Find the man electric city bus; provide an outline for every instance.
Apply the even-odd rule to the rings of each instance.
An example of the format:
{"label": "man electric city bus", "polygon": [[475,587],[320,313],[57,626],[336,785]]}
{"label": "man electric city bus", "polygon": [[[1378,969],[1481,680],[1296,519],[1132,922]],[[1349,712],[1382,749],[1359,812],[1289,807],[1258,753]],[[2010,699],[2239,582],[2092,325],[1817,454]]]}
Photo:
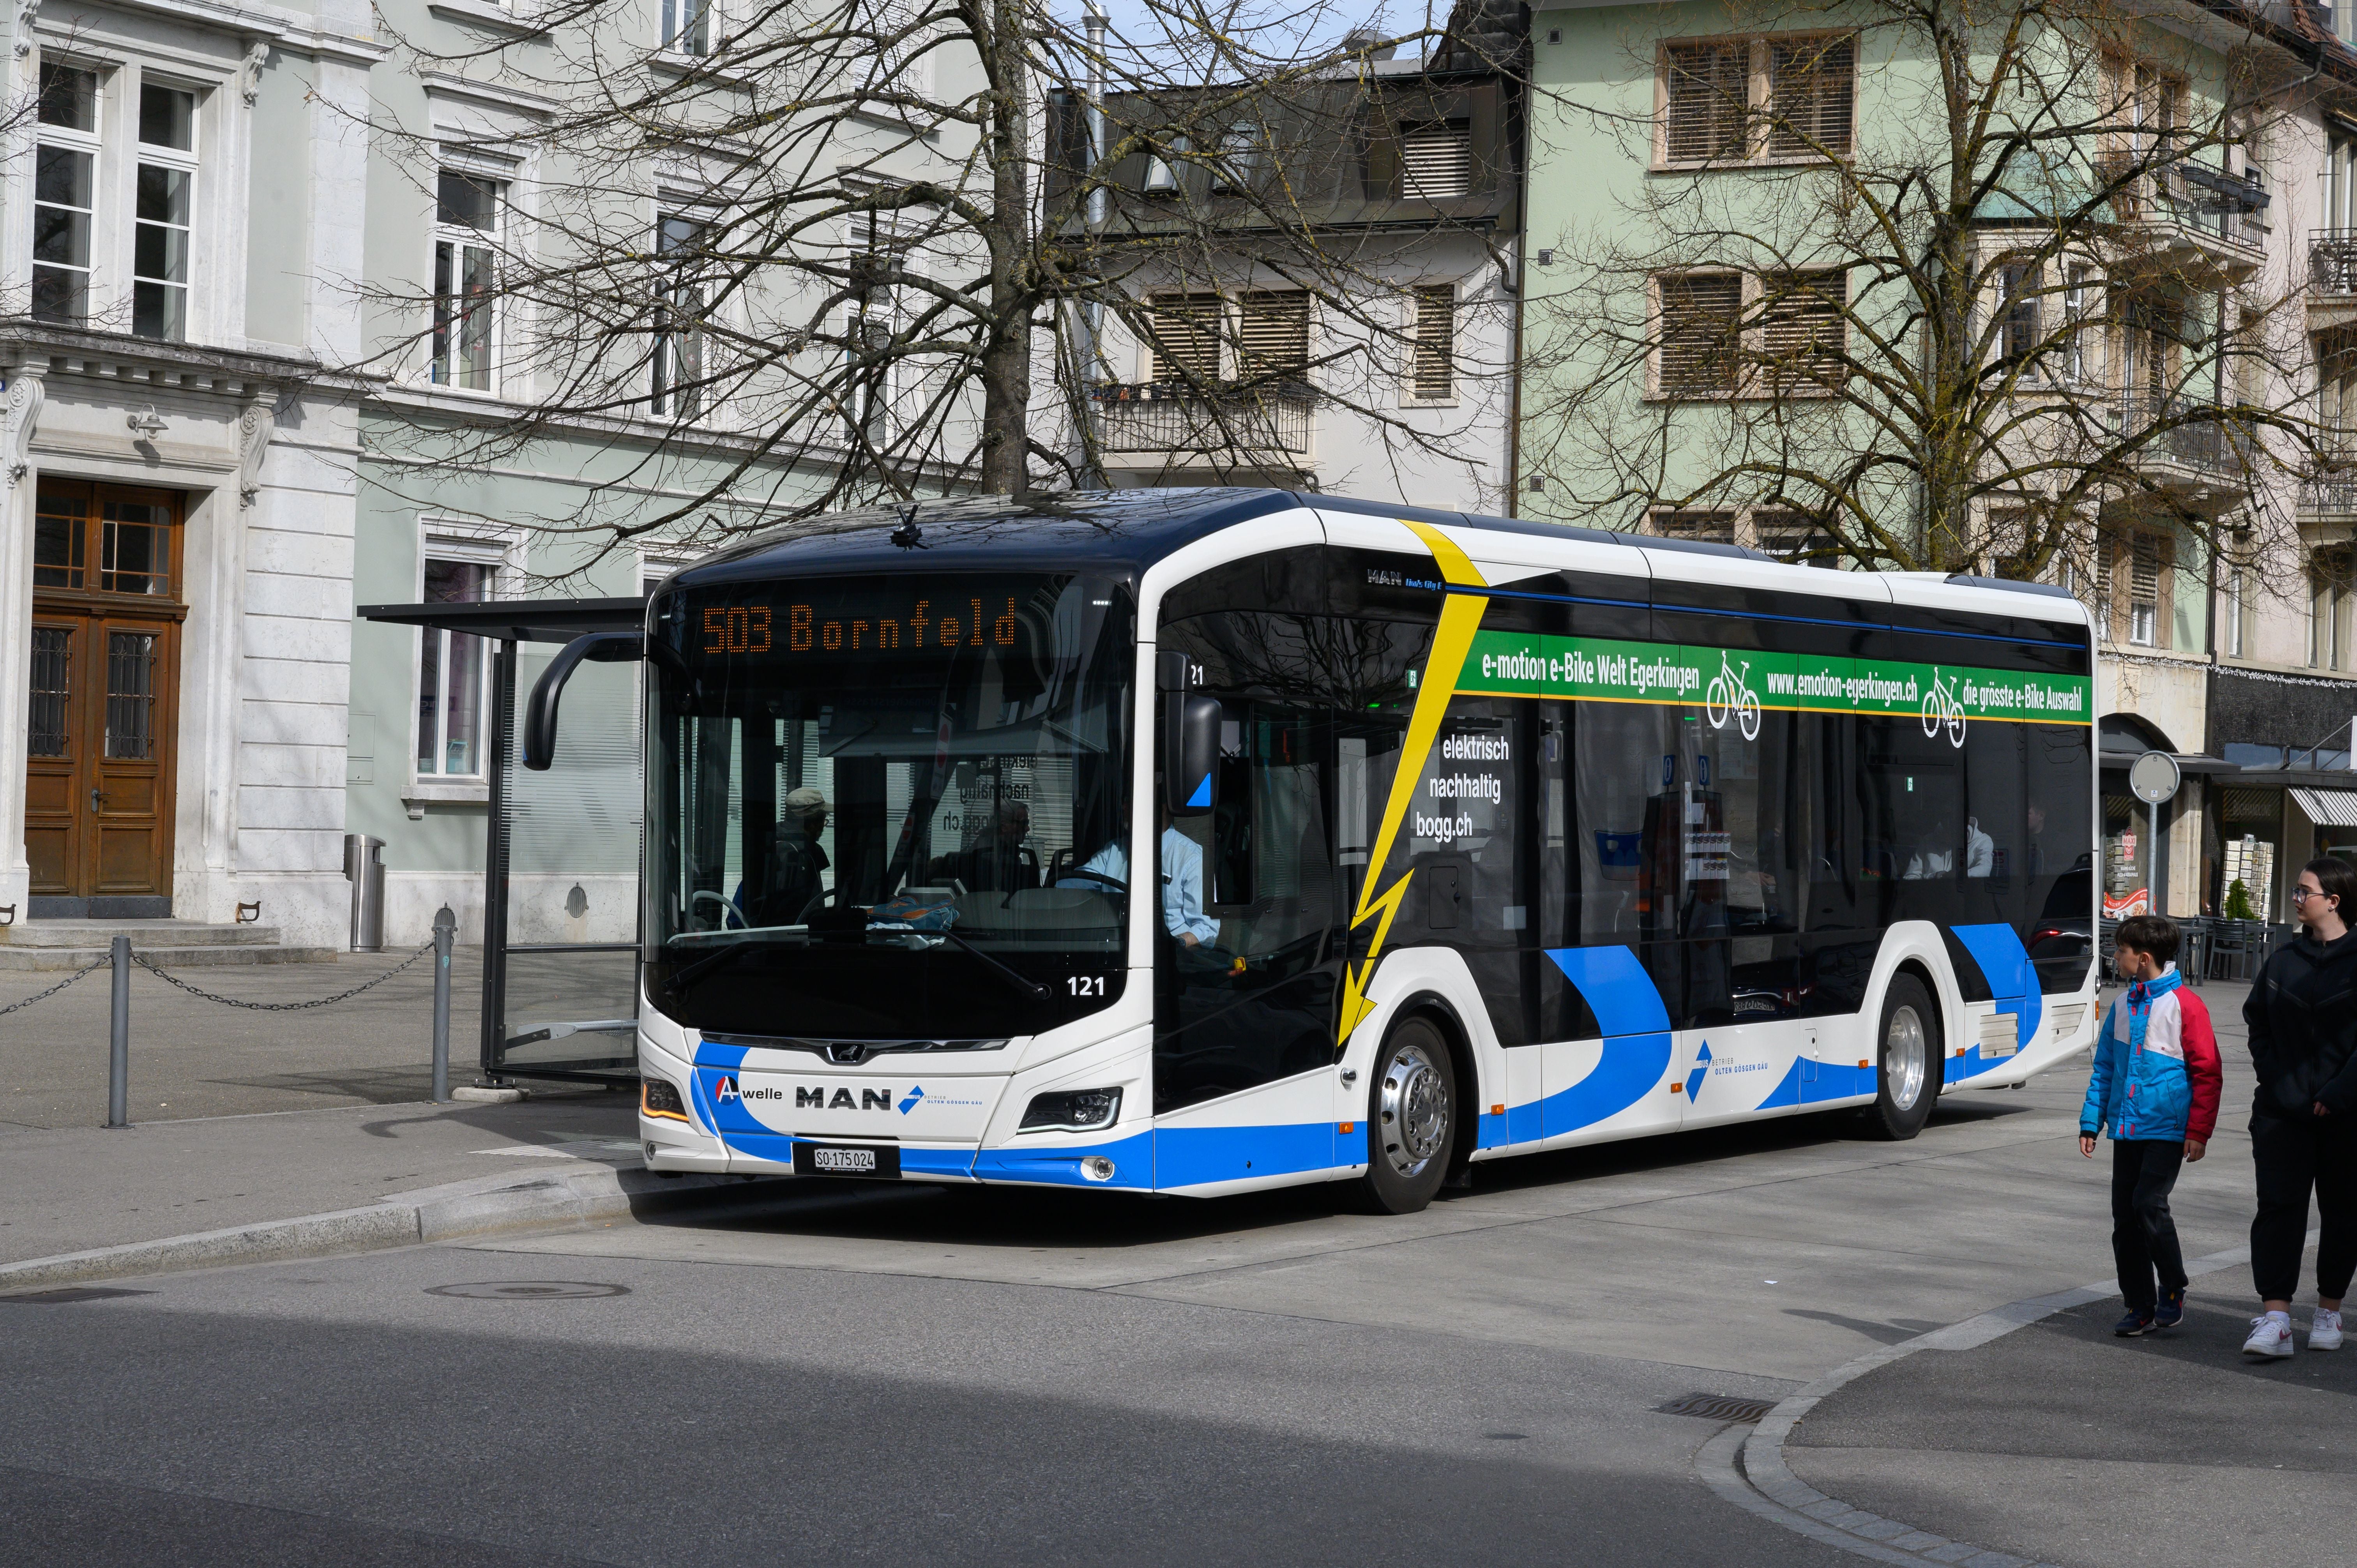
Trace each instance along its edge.
{"label": "man electric city bus", "polygon": [[1380,1209],[1413,1211],[1472,1161],[1646,1133],[1852,1106],[1883,1136],[1912,1137],[1943,1090],[2016,1084],[2087,1043],[2093,1027],[2092,628],[2077,601],[2044,585],[1801,568],[1735,548],[1265,491],[1206,490],[930,504],[779,529],[680,570],[648,598],[643,637],[599,633],[567,647],[532,695],[526,760],[547,766],[564,677],[582,658],[643,658],[647,697],[640,1139],[652,1169],[1064,1186],[1199,1195],[1352,1178]]}

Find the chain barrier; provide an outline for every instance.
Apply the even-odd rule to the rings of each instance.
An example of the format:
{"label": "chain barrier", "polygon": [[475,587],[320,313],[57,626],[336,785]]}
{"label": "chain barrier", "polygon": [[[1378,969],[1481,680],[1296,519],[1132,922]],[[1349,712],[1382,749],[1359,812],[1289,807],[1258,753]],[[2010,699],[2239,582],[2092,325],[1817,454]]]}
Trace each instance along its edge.
{"label": "chain barrier", "polygon": [[43,991],[0,1008],[0,1017],[27,1007],[59,993],[96,970],[108,967],[109,960],[101,959],[72,973],[66,979]]}
{"label": "chain barrier", "polygon": [[151,963],[135,950],[131,956],[134,963],[176,988],[204,1000],[242,1010],[274,1012],[307,1010],[347,1000],[381,984],[406,970],[434,950],[435,941],[431,939],[403,962],[384,973],[344,992],[312,1001],[266,1003],[232,998],[208,992]]}

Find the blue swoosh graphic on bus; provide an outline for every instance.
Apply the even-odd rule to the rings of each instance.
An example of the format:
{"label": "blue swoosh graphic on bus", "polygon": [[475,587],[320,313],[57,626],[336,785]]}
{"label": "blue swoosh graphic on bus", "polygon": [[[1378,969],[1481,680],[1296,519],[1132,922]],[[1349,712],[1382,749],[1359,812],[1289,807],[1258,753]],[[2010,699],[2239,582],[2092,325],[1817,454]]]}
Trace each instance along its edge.
{"label": "blue swoosh graphic on bus", "polygon": [[[2027,1048],[2036,1036],[2042,1015],[2042,992],[2033,966],[2018,931],[2009,924],[1995,923],[1949,928],[1982,970],[1999,1010],[2012,1009],[2016,1014],[2017,1049]],[[1952,1053],[1946,1065],[1950,1079],[1972,1076],[1996,1064],[1982,1060],[1978,1040],[1966,1040],[1967,1050],[1961,1061]]]}
{"label": "blue swoosh graphic on bus", "polygon": [[1600,1122],[1639,1103],[1660,1084],[1673,1054],[1669,1015],[1652,979],[1628,946],[1613,946],[1547,950],[1548,955],[1587,1004],[1605,1036],[1596,1067],[1577,1083],[1542,1101],[1542,1134],[1552,1137]]}

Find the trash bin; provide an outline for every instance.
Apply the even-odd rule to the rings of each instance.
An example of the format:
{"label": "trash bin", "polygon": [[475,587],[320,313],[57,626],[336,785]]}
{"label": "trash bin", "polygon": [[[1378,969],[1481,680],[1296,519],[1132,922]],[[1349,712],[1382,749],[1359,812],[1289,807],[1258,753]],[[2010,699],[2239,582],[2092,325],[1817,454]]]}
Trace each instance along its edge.
{"label": "trash bin", "polygon": [[348,833],[344,838],[344,873],[352,885],[350,917],[350,951],[373,953],[382,951],[385,896],[384,868],[381,858],[385,841],[371,836]]}

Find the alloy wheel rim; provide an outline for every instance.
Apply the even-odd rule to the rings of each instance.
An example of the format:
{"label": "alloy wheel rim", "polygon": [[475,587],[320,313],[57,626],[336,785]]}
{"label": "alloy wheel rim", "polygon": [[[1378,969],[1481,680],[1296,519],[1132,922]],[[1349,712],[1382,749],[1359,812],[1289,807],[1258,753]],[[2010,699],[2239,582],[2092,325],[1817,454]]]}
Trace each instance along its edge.
{"label": "alloy wheel rim", "polygon": [[1911,1112],[1922,1093],[1927,1071],[1927,1033],[1921,1016],[1912,1005],[1902,1005],[1893,1012],[1884,1043],[1884,1078],[1889,1095],[1896,1109]]}
{"label": "alloy wheel rim", "polygon": [[1379,1115],[1385,1155],[1394,1172],[1405,1177],[1415,1176],[1446,1148],[1449,1117],[1447,1086],[1437,1066],[1424,1047],[1411,1044],[1400,1049],[1393,1058],[1383,1081]]}

